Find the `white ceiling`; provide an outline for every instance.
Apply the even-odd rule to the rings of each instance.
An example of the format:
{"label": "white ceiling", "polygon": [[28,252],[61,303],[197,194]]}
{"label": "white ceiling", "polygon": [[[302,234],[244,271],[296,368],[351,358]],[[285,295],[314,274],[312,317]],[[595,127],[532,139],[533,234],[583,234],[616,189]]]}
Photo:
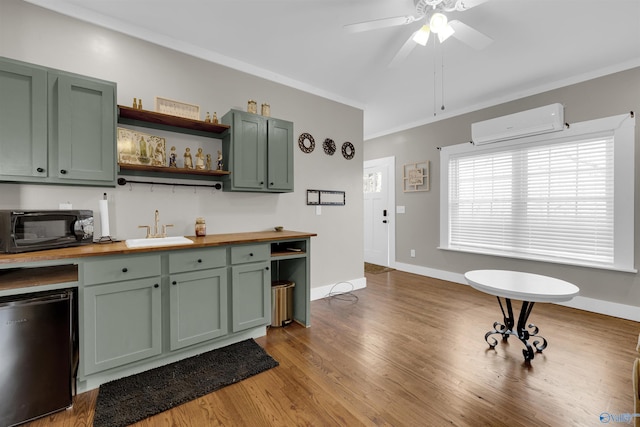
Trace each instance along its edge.
{"label": "white ceiling", "polygon": [[225,65],[364,109],[364,135],[367,139],[557,87],[640,65],[640,0],[491,0],[466,11],[448,13],[449,19],[458,19],[494,39],[489,47],[479,52],[452,37],[443,43],[429,41],[426,47],[418,46],[404,62],[394,69],[386,66],[406,39],[423,23],[359,33],[345,32],[343,25],[375,19],[415,14],[413,0],[26,0],[32,3]]}

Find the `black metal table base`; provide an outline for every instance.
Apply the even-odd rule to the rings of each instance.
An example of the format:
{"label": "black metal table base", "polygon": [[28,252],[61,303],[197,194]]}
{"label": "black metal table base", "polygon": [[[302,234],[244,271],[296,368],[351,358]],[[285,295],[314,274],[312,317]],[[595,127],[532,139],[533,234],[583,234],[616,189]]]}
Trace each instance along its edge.
{"label": "black metal table base", "polygon": [[[526,324],[535,302],[523,301],[517,323],[516,325],[511,301],[509,298],[505,298],[507,310],[506,314],[500,297],[497,297],[503,316],[504,323],[496,322],[493,325],[493,330],[485,333],[485,339],[491,349],[495,348],[498,342],[492,335],[498,334],[502,335],[502,339],[506,341],[510,335],[515,335],[526,347],[523,352],[526,363],[534,359],[534,347],[537,352],[542,352],[547,346],[547,339],[537,335],[539,331],[538,327],[533,324]],[[531,345],[528,340],[533,337],[537,338]]]}

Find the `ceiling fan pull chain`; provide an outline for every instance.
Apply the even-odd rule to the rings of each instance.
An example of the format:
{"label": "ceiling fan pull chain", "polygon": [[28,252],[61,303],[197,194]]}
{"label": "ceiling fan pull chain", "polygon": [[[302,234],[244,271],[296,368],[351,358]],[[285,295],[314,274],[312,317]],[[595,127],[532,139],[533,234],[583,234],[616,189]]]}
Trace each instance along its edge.
{"label": "ceiling fan pull chain", "polygon": [[441,110],[443,111],[445,110],[444,99],[444,45],[443,47],[441,42],[441,103],[442,101]]}
{"label": "ceiling fan pull chain", "polygon": [[434,118],[436,115],[436,95],[437,91],[436,78],[436,68],[437,70],[436,61],[435,48],[436,46],[435,41],[435,37],[434,37],[432,42],[434,47],[433,64],[433,112]]}

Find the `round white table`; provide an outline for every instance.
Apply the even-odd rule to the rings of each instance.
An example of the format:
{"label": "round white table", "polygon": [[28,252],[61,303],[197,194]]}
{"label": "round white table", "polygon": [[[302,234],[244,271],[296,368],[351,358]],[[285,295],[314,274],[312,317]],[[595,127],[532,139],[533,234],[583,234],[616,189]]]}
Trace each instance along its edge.
{"label": "round white table", "polygon": [[[528,343],[530,337],[537,337],[533,344],[537,352],[542,352],[547,346],[546,339],[538,335],[539,329],[533,324],[526,324],[535,302],[561,302],[568,301],[579,294],[579,288],[573,284],[556,278],[530,273],[502,270],[476,270],[465,273],[465,278],[472,287],[483,292],[497,297],[503,316],[504,323],[494,322],[493,329],[485,334],[485,339],[491,348],[495,348],[497,340],[490,335],[501,334],[504,341],[511,335],[516,335],[526,348],[523,352],[526,363],[534,358],[534,352],[532,346]],[[520,315],[516,326],[511,301],[513,299],[522,300]],[[507,310],[506,314],[501,298],[505,299]]]}

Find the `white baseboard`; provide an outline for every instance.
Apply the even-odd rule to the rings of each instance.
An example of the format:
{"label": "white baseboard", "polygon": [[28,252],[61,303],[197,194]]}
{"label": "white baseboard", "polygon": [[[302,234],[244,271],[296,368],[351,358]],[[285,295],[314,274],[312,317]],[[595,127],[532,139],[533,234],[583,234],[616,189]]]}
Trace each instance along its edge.
{"label": "white baseboard", "polygon": [[640,322],[640,307],[606,301],[579,296],[578,296],[567,302],[557,303],[560,305],[611,316]]}
{"label": "white baseboard", "polygon": [[310,289],[310,298],[313,302],[313,300],[321,299],[329,296],[329,294],[343,293],[355,290],[366,288],[366,277],[354,279],[348,281],[338,282],[334,284],[313,288]]}
{"label": "white baseboard", "polygon": [[[557,304],[565,306],[592,312],[640,322],[640,307],[628,305],[585,297],[577,296],[570,301]],[[392,266],[398,270],[461,284],[468,285],[463,274],[403,263],[396,263]]]}

